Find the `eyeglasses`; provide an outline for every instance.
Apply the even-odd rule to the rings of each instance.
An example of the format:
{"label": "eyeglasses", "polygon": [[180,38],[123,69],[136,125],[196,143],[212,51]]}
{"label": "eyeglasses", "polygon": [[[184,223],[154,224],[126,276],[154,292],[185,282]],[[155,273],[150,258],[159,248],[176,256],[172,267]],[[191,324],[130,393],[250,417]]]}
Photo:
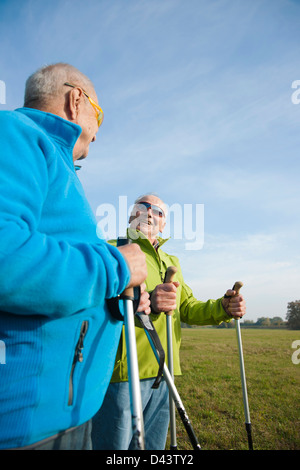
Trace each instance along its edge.
{"label": "eyeglasses", "polygon": [[160,216],[158,217],[162,217],[165,215],[163,210],[158,206],[147,202],[141,201],[140,200],[137,204],[137,205],[141,205],[145,206],[147,210],[150,208],[151,208],[153,215]]}
{"label": "eyeglasses", "polygon": [[84,90],[80,87],[66,82],[64,85],[67,86],[74,88],[79,88],[88,99],[90,103],[93,107],[96,113],[96,115],[98,123],[98,127],[100,127],[103,121],[104,115],[103,111],[100,106],[96,104]]}

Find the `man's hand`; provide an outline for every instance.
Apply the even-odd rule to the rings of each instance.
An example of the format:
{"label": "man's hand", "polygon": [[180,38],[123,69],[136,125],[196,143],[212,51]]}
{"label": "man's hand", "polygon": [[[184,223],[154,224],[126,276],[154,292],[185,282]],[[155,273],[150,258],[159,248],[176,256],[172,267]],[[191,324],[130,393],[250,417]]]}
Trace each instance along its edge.
{"label": "man's hand", "polygon": [[148,315],[151,313],[150,301],[150,297],[148,292],[144,289],[146,289],[146,286],[144,282],[141,286],[141,293],[139,305],[137,311],[138,312],[142,312]]}
{"label": "man's hand", "polygon": [[228,315],[234,317],[232,318],[238,319],[244,316],[246,312],[246,304],[244,299],[242,295],[238,294],[240,295],[235,296],[236,292],[236,291],[235,291],[231,289],[227,290],[226,295],[230,297],[228,298],[224,298],[222,299],[222,303],[223,307]]}
{"label": "man's hand", "polygon": [[136,243],[130,244],[118,247],[118,248],[126,260],[126,261],[131,273],[131,277],[129,282],[127,288],[141,285],[145,280],[147,276],[147,272],[146,259],[145,255],[140,248]]}
{"label": "man's hand", "polygon": [[174,282],[166,283],[157,285],[151,295],[151,307],[152,311],[159,312],[168,312],[172,311],[176,309],[176,295],[177,287],[179,286],[179,282]]}

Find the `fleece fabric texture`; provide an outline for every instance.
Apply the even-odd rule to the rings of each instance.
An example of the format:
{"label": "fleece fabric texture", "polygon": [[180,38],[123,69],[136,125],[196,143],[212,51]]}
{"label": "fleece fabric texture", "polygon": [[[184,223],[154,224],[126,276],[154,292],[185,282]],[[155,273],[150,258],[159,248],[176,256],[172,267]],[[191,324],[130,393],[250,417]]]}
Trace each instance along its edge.
{"label": "fleece fabric texture", "polygon": [[118,296],[128,284],[130,276],[126,262],[117,249],[99,238],[96,221],[75,170],[72,155],[74,145],[82,131],[80,127],[55,115],[28,108],[23,108],[13,111],[0,111],[0,339],[5,348],[5,363],[0,363],[0,448],[22,447],[54,435],[59,432],[86,422],[99,410],[111,377],[123,323],[113,319],[107,308],[106,299]]}

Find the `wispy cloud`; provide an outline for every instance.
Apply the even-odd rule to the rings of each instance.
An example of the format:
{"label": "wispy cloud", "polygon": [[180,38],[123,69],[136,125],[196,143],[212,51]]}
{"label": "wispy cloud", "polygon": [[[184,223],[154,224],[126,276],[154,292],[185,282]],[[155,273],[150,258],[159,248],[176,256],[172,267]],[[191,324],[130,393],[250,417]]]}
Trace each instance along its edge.
{"label": "wispy cloud", "polygon": [[[259,316],[278,316],[285,317],[288,302],[295,299],[300,281],[300,272],[299,268],[300,256],[290,252],[290,256],[286,259],[286,254],[282,252],[282,246],[290,240],[288,232],[280,237],[276,234],[254,233],[241,238],[224,236],[220,237],[206,235],[204,249],[198,252],[186,252],[181,257],[186,281],[193,290],[196,297],[202,300],[221,297],[227,288],[231,288],[234,282],[240,279],[244,284],[243,291],[247,304],[247,319],[255,319]],[[175,246],[177,242],[172,242]]]}
{"label": "wispy cloud", "polygon": [[41,2],[37,0],[2,0],[0,4],[0,36],[2,48],[0,59],[0,79],[6,82],[6,109],[22,105],[26,77],[41,65],[58,61],[70,62],[90,76],[94,83],[105,115],[104,122],[79,175],[94,211],[102,203],[118,204],[118,195],[127,195],[130,204],[138,194],[148,190],[158,192],[167,203],[192,204],[203,203],[205,210],[205,237],[203,249],[198,252],[187,252],[184,247],[185,241],[170,241],[166,247],[178,255],[187,278],[201,298],[205,295],[215,296],[240,277],[245,281],[245,288],[252,316],[264,311],[282,316],[285,301],[295,298],[299,284],[299,263],[300,199],[298,179],[299,169],[299,106],[291,103],[292,81],[300,79],[297,59],[299,55],[299,2],[272,2],[229,0],[188,0],[137,0],[108,2],[72,0]]}

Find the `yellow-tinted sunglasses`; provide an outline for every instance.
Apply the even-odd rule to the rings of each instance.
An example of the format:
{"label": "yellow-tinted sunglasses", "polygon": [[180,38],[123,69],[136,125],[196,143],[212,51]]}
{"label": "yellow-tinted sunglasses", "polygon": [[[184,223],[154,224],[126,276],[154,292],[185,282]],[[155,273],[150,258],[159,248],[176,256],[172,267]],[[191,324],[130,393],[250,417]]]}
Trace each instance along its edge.
{"label": "yellow-tinted sunglasses", "polygon": [[97,120],[98,124],[98,127],[100,127],[103,121],[104,115],[103,111],[100,106],[96,104],[84,90],[80,87],[76,85],[73,85],[67,82],[63,84],[65,85],[74,88],[79,88],[88,99],[90,103],[93,107],[96,113]]}

